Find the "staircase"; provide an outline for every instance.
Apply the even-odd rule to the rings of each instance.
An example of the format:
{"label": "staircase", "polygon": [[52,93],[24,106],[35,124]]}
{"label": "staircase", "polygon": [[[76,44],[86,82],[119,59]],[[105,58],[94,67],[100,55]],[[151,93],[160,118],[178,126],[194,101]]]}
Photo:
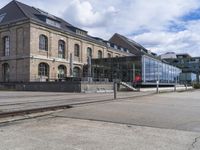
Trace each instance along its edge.
{"label": "staircase", "polygon": [[123,82],[120,82],[120,86],[121,85],[129,89],[130,90],[134,91],[138,91],[139,90],[133,87],[127,83]]}

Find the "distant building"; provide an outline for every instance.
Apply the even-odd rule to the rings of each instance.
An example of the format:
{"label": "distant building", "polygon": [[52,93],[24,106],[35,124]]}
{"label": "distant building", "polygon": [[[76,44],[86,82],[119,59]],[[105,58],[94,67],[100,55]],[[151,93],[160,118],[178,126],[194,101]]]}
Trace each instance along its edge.
{"label": "distant building", "polygon": [[[172,56],[171,53],[167,53],[160,56],[163,60],[169,63],[174,66],[178,67],[182,69],[182,73],[180,77],[180,80],[184,83],[190,83],[199,82],[200,66],[200,57],[193,57],[186,53],[181,54],[177,54],[173,53],[173,57],[170,56]],[[168,55],[169,54],[171,55]]]}
{"label": "distant building", "polygon": [[129,50],[130,52],[131,53],[135,55],[136,56],[140,56],[145,54],[146,55],[153,56],[157,56],[157,54],[152,52],[149,50],[148,50],[138,43],[124,36],[117,33],[115,34],[110,38],[109,42],[116,44]]}
{"label": "distant building", "polygon": [[173,52],[170,52],[160,55],[160,58],[163,59],[176,59],[177,57],[177,55]]}

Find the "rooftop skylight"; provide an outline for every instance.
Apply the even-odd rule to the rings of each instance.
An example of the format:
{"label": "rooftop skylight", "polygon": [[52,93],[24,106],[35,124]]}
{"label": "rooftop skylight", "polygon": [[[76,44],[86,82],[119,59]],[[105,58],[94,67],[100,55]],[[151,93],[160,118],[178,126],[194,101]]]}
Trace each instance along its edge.
{"label": "rooftop skylight", "polygon": [[51,19],[46,18],[46,23],[55,27],[61,28],[59,27],[61,27],[60,23]]}

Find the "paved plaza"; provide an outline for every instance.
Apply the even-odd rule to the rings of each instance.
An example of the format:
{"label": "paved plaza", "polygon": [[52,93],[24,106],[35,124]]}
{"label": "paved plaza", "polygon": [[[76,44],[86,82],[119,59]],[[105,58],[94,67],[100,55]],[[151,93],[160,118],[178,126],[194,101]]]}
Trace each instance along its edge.
{"label": "paved plaza", "polygon": [[[200,150],[200,144],[200,91],[197,90],[193,91],[156,94],[148,93],[142,96],[137,93],[127,92],[129,93],[117,93],[122,97],[121,99],[83,104],[73,106],[73,108],[48,112],[0,119],[0,149],[5,150],[76,150],[133,150]],[[85,100],[91,98],[90,100],[101,100],[103,96],[106,99],[112,98],[112,93],[108,94],[84,94],[48,93],[35,93],[29,92],[21,93],[5,92],[0,92],[1,98],[4,97],[6,98],[1,100],[5,103],[8,96],[10,99],[15,97],[17,101],[26,102],[26,97],[31,102],[37,99],[41,102],[45,100],[62,99],[60,100],[75,98],[73,99]],[[11,104],[11,100],[6,102]]]}

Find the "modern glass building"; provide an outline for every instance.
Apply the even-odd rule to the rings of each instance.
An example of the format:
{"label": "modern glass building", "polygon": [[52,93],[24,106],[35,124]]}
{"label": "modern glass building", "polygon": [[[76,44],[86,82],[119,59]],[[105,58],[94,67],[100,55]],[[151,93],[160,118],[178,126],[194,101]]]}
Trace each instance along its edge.
{"label": "modern glass building", "polygon": [[165,62],[158,59],[156,59],[146,55],[145,55],[140,56],[120,57],[111,58],[93,59],[92,60],[92,76],[94,80],[107,80],[112,81],[115,79],[125,82],[138,83],[136,84],[147,85],[155,85],[158,80],[160,84],[167,85],[171,85],[175,83],[175,82],[179,82],[179,78],[181,71],[182,70],[178,68],[168,64]]}

